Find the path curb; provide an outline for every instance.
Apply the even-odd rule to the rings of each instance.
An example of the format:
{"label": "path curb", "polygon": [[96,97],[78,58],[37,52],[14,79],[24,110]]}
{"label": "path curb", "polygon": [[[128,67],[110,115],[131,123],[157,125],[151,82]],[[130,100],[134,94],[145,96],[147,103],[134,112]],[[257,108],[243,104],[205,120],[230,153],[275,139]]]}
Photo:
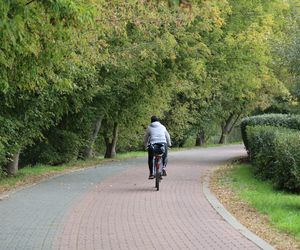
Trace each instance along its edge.
{"label": "path curb", "polygon": [[240,223],[237,220],[233,215],[228,212],[225,208],[219,201],[211,192],[209,187],[210,177],[213,171],[211,171],[204,177],[203,184],[203,191],[206,198],[215,210],[220,214],[222,218],[226,221],[238,231],[247,238],[254,243],[259,247],[264,250],[275,250],[275,248],[273,247],[268,243],[253,233]]}

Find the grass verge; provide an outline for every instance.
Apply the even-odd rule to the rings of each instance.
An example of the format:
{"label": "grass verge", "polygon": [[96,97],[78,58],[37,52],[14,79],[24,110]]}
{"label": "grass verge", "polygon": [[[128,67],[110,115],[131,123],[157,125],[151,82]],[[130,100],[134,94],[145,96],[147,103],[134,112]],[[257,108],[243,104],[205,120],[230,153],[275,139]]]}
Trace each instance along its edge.
{"label": "grass verge", "polygon": [[211,188],[221,202],[239,221],[255,233],[278,249],[300,249],[300,196],[277,191],[273,189],[271,184],[267,182],[255,179],[252,172],[250,164],[234,164],[234,165],[223,167],[216,171],[212,178]]}
{"label": "grass verge", "polygon": [[8,176],[10,177],[4,176],[0,177],[0,194],[13,190],[20,187],[33,184],[41,181],[48,178],[56,175],[73,171],[77,169],[94,166],[96,165],[100,165],[106,162],[121,160],[127,159],[144,156],[146,155],[146,152],[132,152],[128,153],[124,153],[118,154],[116,158],[112,159],[104,159],[103,157],[99,157],[86,160],[81,160],[73,161],[69,163],[57,166],[42,165],[28,166],[21,169],[18,172],[15,176]]}

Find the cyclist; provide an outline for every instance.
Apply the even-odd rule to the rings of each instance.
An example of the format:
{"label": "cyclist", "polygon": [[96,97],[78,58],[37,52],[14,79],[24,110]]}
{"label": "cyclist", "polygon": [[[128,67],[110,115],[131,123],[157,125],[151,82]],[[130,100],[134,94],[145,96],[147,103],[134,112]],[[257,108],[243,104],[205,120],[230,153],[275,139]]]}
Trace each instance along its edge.
{"label": "cyclist", "polygon": [[152,116],[151,119],[151,124],[147,127],[146,132],[144,138],[144,145],[148,150],[148,164],[150,173],[149,175],[149,179],[153,179],[154,178],[153,171],[153,163],[154,153],[149,147],[150,144],[154,144],[158,143],[164,145],[165,151],[162,157],[162,161],[163,165],[162,175],[165,176],[167,175],[165,170],[167,163],[167,151],[168,147],[171,147],[171,141],[170,136],[165,126],[161,124],[156,116]]}

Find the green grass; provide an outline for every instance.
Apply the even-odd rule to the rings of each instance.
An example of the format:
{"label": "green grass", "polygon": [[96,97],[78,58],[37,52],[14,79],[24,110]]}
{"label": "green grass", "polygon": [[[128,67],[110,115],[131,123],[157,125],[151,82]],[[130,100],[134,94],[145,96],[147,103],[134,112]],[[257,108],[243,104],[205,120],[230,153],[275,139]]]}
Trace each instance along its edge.
{"label": "green grass", "polygon": [[14,185],[18,182],[19,182],[28,177],[32,176],[36,176],[51,172],[55,172],[64,171],[66,168],[66,166],[56,166],[36,165],[38,166],[30,167],[29,166],[19,170],[16,176],[2,176],[0,179],[0,186],[9,186]]}
{"label": "green grass", "polygon": [[270,220],[271,224],[280,230],[287,232],[295,236],[300,241],[300,195],[286,193],[277,191],[273,189],[271,184],[265,181],[255,179],[251,170],[251,165],[245,164],[236,164],[233,168],[222,181],[230,184],[240,198],[246,201],[260,212],[263,214],[267,215]]}
{"label": "green grass", "polygon": [[0,193],[6,191],[10,190],[12,188],[17,187],[28,184],[33,183],[40,179],[45,178],[45,176],[50,176],[57,173],[58,174],[70,170],[92,166],[100,164],[104,162],[116,160],[128,159],[136,157],[146,156],[146,152],[136,151],[137,152],[122,153],[117,155],[117,157],[113,159],[104,159],[104,157],[98,157],[87,160],[81,160],[73,161],[69,163],[57,166],[42,165],[28,166],[21,169],[18,172],[15,176],[3,176],[5,175],[0,176]]}
{"label": "green grass", "polygon": [[132,151],[134,152],[129,152],[117,154],[116,160],[117,159],[125,159],[137,157],[142,157],[147,155],[147,152],[145,151]]}

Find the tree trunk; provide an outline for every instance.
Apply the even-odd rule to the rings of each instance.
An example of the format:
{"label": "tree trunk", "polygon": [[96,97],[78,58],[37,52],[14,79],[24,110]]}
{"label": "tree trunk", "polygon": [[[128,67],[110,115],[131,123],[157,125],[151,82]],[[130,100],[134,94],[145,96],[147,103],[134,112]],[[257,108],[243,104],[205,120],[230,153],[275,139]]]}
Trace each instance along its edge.
{"label": "tree trunk", "polygon": [[104,157],[107,158],[112,158],[116,157],[116,148],[118,136],[118,123],[114,123],[112,139],[111,142],[108,137],[104,137],[106,145],[106,152]]}
{"label": "tree trunk", "polygon": [[223,128],[222,124],[221,126],[222,131],[221,136],[219,142],[219,144],[225,144],[226,143],[226,139],[227,135],[224,129]]}
{"label": "tree trunk", "polygon": [[224,122],[226,123],[221,124],[221,132],[222,130],[221,136],[219,142],[219,144],[225,144],[227,140],[228,135],[229,135],[233,128],[240,116],[240,115],[241,114],[237,115],[236,119],[234,119],[234,114],[230,114],[230,115],[226,121]]}
{"label": "tree trunk", "polygon": [[196,146],[203,146],[205,142],[205,134],[204,130],[201,129],[198,133],[196,139],[195,147]]}
{"label": "tree trunk", "polygon": [[99,117],[98,118],[95,122],[93,126],[93,129],[89,139],[88,144],[85,149],[83,153],[83,158],[85,159],[89,158],[93,156],[93,147],[98,135],[99,131],[101,127],[102,119],[103,121],[103,116]]}
{"label": "tree trunk", "polygon": [[18,152],[13,155],[11,160],[6,167],[6,170],[9,175],[13,175],[17,173],[18,171],[19,158],[20,154],[20,149]]}

